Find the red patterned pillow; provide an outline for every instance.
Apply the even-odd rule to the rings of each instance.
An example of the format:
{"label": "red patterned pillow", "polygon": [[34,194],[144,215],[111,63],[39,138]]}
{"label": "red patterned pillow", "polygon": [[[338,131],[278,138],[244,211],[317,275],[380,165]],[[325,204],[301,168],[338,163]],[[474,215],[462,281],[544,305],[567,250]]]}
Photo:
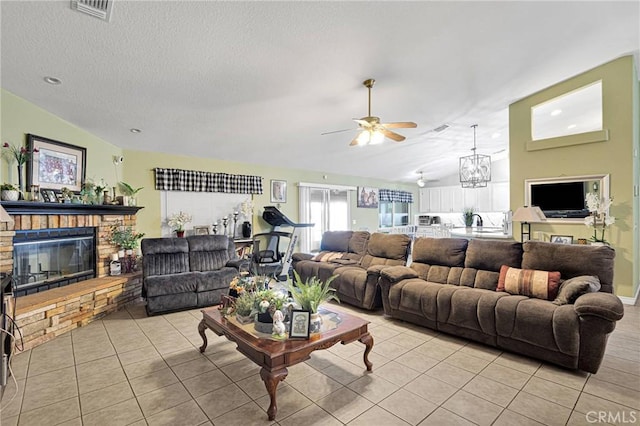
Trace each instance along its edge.
{"label": "red patterned pillow", "polygon": [[322,251],[313,257],[312,260],[322,262],[330,262],[335,259],[340,259],[345,254],[341,252],[338,252]]}
{"label": "red patterned pillow", "polygon": [[557,297],[560,279],[560,272],[555,271],[553,272],[524,269],[518,269],[504,265],[501,267],[497,291],[503,291],[515,295],[521,295],[546,300],[553,300]]}

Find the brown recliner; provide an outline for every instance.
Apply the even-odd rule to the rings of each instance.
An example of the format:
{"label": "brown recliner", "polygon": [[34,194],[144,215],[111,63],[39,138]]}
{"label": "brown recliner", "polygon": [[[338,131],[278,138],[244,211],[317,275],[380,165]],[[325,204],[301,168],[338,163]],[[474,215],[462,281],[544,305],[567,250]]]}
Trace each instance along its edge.
{"label": "brown recliner", "polygon": [[[383,270],[379,282],[385,314],[400,319],[550,362],[564,367],[596,373],[603,358],[608,334],[615,328],[615,322],[622,318],[624,311],[621,301],[612,294],[614,250],[609,247],[566,245],[530,241],[526,243],[480,240],[418,238],[414,243],[413,262],[410,267],[394,267]],[[597,276],[601,284],[600,291],[579,296],[573,304],[556,305],[550,301],[496,291],[501,265],[523,269],[559,271],[563,280],[583,275]]]}

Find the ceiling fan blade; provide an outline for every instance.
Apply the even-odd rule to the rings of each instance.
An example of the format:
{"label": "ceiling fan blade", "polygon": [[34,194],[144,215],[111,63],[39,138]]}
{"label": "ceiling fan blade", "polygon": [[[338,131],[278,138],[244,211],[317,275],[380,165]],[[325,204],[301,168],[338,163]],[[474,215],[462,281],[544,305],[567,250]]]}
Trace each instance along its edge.
{"label": "ceiling fan blade", "polygon": [[325,135],[337,133],[349,131],[355,130],[353,129],[344,129],[342,130],[331,131],[327,132],[321,133],[321,135]]}
{"label": "ceiling fan blade", "polygon": [[397,133],[390,131],[386,129],[379,129],[379,131],[387,137],[397,142],[401,142],[407,139],[403,136]]}
{"label": "ceiling fan blade", "polygon": [[417,124],[413,122],[393,122],[391,123],[383,123],[382,125],[387,128],[416,128]]}
{"label": "ceiling fan blade", "polygon": [[349,145],[350,146],[355,146],[359,145],[359,140],[358,142],[359,133],[351,142]]}

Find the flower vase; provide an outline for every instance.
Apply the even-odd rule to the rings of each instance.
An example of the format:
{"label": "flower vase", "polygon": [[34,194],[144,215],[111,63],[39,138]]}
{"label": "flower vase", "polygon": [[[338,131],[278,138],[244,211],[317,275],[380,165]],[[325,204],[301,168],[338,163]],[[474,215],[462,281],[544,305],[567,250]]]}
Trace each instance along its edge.
{"label": "flower vase", "polygon": [[322,321],[321,315],[318,313],[312,313],[310,317],[310,323],[309,330],[310,334],[319,333],[320,333],[321,329]]}
{"label": "flower vase", "polygon": [[17,167],[18,173],[18,181],[19,199],[24,199],[24,195],[23,176],[23,164],[18,163]]}
{"label": "flower vase", "polygon": [[185,233],[185,231],[183,230],[176,230],[176,236],[179,238],[183,238]]}
{"label": "flower vase", "polygon": [[242,225],[242,235],[244,238],[248,238],[251,237],[252,226],[250,222],[249,221],[245,221]]}

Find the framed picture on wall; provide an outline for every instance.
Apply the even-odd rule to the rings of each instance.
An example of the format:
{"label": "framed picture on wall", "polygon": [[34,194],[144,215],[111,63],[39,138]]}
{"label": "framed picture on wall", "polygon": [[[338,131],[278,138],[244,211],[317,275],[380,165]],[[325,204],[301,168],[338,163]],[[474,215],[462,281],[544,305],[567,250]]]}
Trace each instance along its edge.
{"label": "framed picture on wall", "polygon": [[377,188],[363,187],[357,187],[357,207],[362,208],[379,208],[379,191]]}
{"label": "framed picture on wall", "polygon": [[271,191],[270,202],[275,203],[286,203],[287,199],[287,182],[283,180],[271,180]]}
{"label": "framed picture on wall", "polygon": [[86,176],[86,148],[81,147],[30,134],[27,134],[27,149],[31,151],[36,150],[27,163],[27,178],[28,188],[32,185],[39,185],[41,189],[47,189],[60,190],[65,187],[72,191],[81,191],[83,182]]}

